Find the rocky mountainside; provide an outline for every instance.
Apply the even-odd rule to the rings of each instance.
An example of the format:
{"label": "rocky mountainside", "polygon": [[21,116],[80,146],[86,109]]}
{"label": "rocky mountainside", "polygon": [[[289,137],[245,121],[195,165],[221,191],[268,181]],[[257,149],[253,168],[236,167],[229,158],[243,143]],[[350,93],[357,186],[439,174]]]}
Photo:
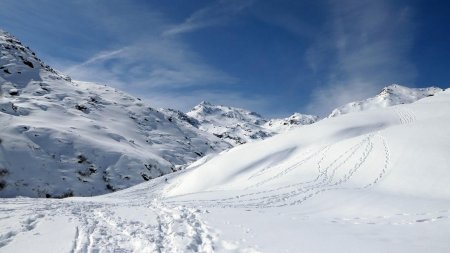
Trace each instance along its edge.
{"label": "rocky mountainside", "polygon": [[360,101],[351,102],[333,110],[329,117],[335,117],[344,114],[355,112],[387,107],[400,104],[409,104],[426,97],[432,96],[438,92],[441,92],[443,89],[435,87],[421,88],[410,88],[396,84],[393,84],[382,89],[380,93],[374,97],[370,98]]}
{"label": "rocky mountainside", "polygon": [[208,132],[226,141],[232,145],[238,145],[257,140],[261,140],[274,135],[288,130],[296,126],[311,124],[318,120],[318,116],[304,115],[297,113],[285,119],[275,119],[269,120],[264,118],[257,113],[240,108],[220,105],[215,105],[204,101],[185,114],[193,126],[197,127],[201,130]]}
{"label": "rocky mountainside", "polygon": [[195,160],[209,153],[221,151],[230,147],[228,143],[183,121],[175,120],[170,115],[150,107],[139,99],[105,85],[74,81],[46,65],[27,47],[14,37],[0,29],[0,197],[22,196],[41,197],[88,196],[101,194],[125,188],[177,170],[182,166]]}

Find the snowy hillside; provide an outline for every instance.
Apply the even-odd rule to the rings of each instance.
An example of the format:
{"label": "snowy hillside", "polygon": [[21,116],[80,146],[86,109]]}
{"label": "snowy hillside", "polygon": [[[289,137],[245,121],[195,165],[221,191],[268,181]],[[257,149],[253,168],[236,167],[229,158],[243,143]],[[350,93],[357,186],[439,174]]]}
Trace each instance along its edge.
{"label": "snowy hillside", "polygon": [[33,52],[7,33],[0,31],[0,93],[0,197],[22,196],[42,197],[85,196],[101,194],[128,187],[177,170],[180,166],[193,161],[209,153],[221,151],[231,146],[218,138],[183,122],[171,120],[170,116],[148,106],[138,99],[107,86],[90,83],[74,81],[58,73],[40,61]]}
{"label": "snowy hillside", "polygon": [[360,101],[352,102],[344,105],[333,110],[329,117],[336,117],[336,116],[353,112],[368,110],[378,108],[382,108],[395,105],[402,104],[408,104],[429,96],[432,96],[438,92],[442,92],[442,89],[436,87],[420,88],[410,88],[402,86],[397,84],[393,84],[382,89],[382,90],[377,96]]}
{"label": "snowy hillside", "polygon": [[195,126],[204,131],[209,132],[235,146],[241,144],[257,140],[261,140],[279,133],[284,132],[296,126],[311,124],[318,120],[318,116],[306,115],[296,113],[289,117],[284,119],[276,119],[268,120],[256,113],[244,109],[220,105],[216,105],[203,101],[186,114],[191,120]]}
{"label": "snowy hillside", "polygon": [[301,127],[262,141],[241,145],[214,157],[206,157],[194,163],[187,169],[109,195],[87,198],[70,198],[58,200],[18,198],[14,199],[0,199],[0,252],[29,252],[30,247],[37,252],[250,252],[450,252],[450,159],[450,88],[413,103],[352,113],[322,120],[312,125]]}

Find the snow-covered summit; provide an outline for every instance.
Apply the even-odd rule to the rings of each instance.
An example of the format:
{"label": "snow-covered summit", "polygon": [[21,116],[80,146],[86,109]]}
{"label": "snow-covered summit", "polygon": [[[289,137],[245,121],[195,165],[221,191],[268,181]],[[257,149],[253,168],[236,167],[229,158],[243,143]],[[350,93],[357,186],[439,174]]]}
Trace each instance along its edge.
{"label": "snow-covered summit", "polygon": [[73,81],[44,64],[30,49],[8,33],[0,31],[0,197],[18,196],[61,197],[75,195],[80,196],[97,195],[128,187],[177,170],[182,166],[212,152],[219,152],[230,147],[226,142],[191,125],[171,118],[171,114],[151,108],[139,99],[107,86],[85,82]]}
{"label": "snow-covered summit", "polygon": [[407,104],[412,103],[416,101],[425,97],[432,96],[436,93],[442,91],[442,89],[437,87],[417,88],[409,88],[398,84],[394,84],[386,87],[382,89],[380,93],[374,97],[370,98],[360,101],[351,102],[333,110],[329,117],[334,117],[336,116],[353,112],[369,110],[371,109],[387,107],[400,104]]}
{"label": "snow-covered summit", "polygon": [[192,117],[199,119],[200,122],[204,122],[211,121],[216,122],[225,118],[234,121],[245,121],[250,123],[259,125],[266,121],[262,116],[255,112],[253,112],[240,108],[233,107],[220,105],[215,105],[211,103],[206,101],[202,101],[199,105],[196,106],[186,114]]}
{"label": "snow-covered summit", "polygon": [[253,140],[262,139],[273,135],[271,132],[263,128],[262,125],[267,122],[263,117],[256,113],[244,109],[220,105],[215,105],[209,102],[203,101],[186,114],[196,120],[199,124],[199,129],[213,134],[218,137],[228,142],[233,145],[239,145]]}
{"label": "snow-covered summit", "polygon": [[295,126],[310,124],[318,120],[318,116],[306,115],[296,113],[289,117],[284,119],[273,119],[269,120],[264,118],[260,114],[240,108],[220,105],[215,105],[209,102],[203,101],[186,114],[191,120],[196,122],[195,126],[204,131],[211,133],[233,145],[238,145],[256,140],[260,140],[288,130]]}
{"label": "snow-covered summit", "polygon": [[295,113],[290,116],[286,118],[276,119],[272,119],[265,123],[264,127],[278,133],[281,133],[300,125],[307,125],[312,124],[316,122],[320,119],[318,116],[298,113]]}
{"label": "snow-covered summit", "polygon": [[0,29],[0,45],[1,49],[0,66],[1,77],[7,81],[13,81],[17,86],[23,87],[27,85],[30,80],[41,80],[40,72],[45,71],[52,74],[52,78],[57,79],[65,79],[70,82],[70,78],[57,72],[47,65],[43,63],[29,47],[25,46],[16,38],[7,32]]}

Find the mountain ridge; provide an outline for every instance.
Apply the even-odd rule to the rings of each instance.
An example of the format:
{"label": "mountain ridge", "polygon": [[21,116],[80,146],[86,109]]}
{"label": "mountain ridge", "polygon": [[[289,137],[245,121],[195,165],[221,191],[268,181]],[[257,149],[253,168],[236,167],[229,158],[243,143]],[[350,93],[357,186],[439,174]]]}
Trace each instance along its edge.
{"label": "mountain ridge", "polygon": [[173,172],[205,155],[222,151],[231,147],[227,143],[190,125],[170,120],[170,116],[147,105],[135,97],[107,86],[86,82],[74,81],[44,64],[31,49],[23,46],[19,40],[2,30],[0,36],[0,83],[1,87],[0,112],[0,172],[0,197],[11,197],[19,195],[34,197],[49,197],[88,196],[102,194],[121,189]]}
{"label": "mountain ridge", "polygon": [[[145,181],[177,171],[202,157],[223,151],[235,146],[265,139],[290,130],[322,121],[318,116],[295,113],[287,118],[267,119],[257,113],[240,108],[213,104],[204,100],[187,113],[172,109],[154,109],[133,96],[108,86],[75,80],[53,69],[40,60],[33,51],[7,32],[0,30],[0,121],[1,125],[0,140],[0,196],[10,197],[20,195],[35,197],[57,197],[98,195],[126,188]],[[398,85],[391,85],[384,88],[377,96],[336,108],[329,117],[400,104],[410,103],[443,91],[439,88],[409,88]]]}
{"label": "mountain ridge", "polygon": [[288,118],[280,119],[266,119],[259,114],[242,108],[220,105],[216,105],[206,101],[202,101],[201,103],[193,107],[186,115],[195,120],[199,129],[213,134],[234,146],[258,140],[266,139],[279,133],[287,131],[293,127],[315,123],[319,119],[317,116],[295,113]]}

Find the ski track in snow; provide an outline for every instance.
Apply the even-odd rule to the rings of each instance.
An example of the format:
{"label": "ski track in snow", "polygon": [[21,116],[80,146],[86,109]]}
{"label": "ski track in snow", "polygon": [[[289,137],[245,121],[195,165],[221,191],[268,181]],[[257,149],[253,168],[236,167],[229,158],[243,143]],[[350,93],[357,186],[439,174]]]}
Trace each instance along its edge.
{"label": "ski track in snow", "polygon": [[[167,203],[182,204],[192,204],[212,207],[233,208],[260,208],[277,207],[298,205],[311,198],[327,191],[336,190],[349,189],[344,185],[350,181],[353,175],[358,172],[374,149],[382,150],[384,154],[384,160],[381,166],[378,175],[370,182],[365,185],[355,188],[361,190],[372,187],[381,181],[388,171],[390,162],[390,152],[387,141],[379,132],[361,137],[359,142],[355,144],[343,152],[337,154],[331,155],[334,159],[331,163],[323,164],[328,152],[337,143],[324,146],[314,151],[310,149],[305,151],[299,158],[298,162],[286,167],[280,171],[273,166],[259,170],[248,178],[249,181],[267,174],[273,173],[273,175],[265,179],[253,183],[244,190],[258,189],[262,186],[289,176],[290,173],[303,169],[306,163],[314,159],[320,157],[316,164],[317,175],[312,181],[303,181],[293,184],[286,184],[280,187],[275,187],[263,190],[259,190],[244,194],[237,195],[225,198],[209,199],[168,200]],[[394,111],[398,116],[400,124],[410,124],[416,122],[416,116],[411,110],[404,108],[398,108]],[[345,171],[342,176],[338,177],[335,175],[338,172]]]}
{"label": "ski track in snow", "polygon": [[[17,198],[0,200],[0,252],[31,252],[26,247],[42,246],[40,241],[27,245],[31,238],[52,239],[45,246],[57,244],[52,237],[61,232],[71,253],[124,252],[258,252],[239,243],[222,240],[220,232],[211,227],[207,221],[210,208],[223,209],[230,212],[244,208],[248,211],[259,209],[257,214],[275,210],[280,215],[289,215],[280,210],[301,212],[314,200],[325,206],[334,205],[345,209],[345,205],[335,204],[324,194],[347,192],[349,196],[368,193],[383,186],[382,182],[399,169],[392,167],[400,156],[394,157],[392,151],[399,149],[383,130],[371,130],[373,125],[358,125],[358,115],[331,126],[347,130],[343,135],[336,134],[317,145],[303,144],[301,137],[291,150],[268,150],[284,157],[262,159],[254,166],[242,168],[244,177],[222,178],[225,183],[214,188],[196,192],[167,197],[166,192],[183,188],[182,175],[190,170],[165,175],[204,155],[257,139],[263,139],[296,126],[311,124],[319,119],[315,116],[295,114],[285,119],[267,120],[252,112],[243,109],[202,103],[186,114],[173,110],[157,110],[147,107],[138,99],[105,86],[73,81],[43,64],[31,50],[9,35],[0,30],[1,58],[0,94],[4,102],[0,103],[4,128],[0,139],[1,157],[7,166],[0,163],[0,188],[10,189],[14,185],[24,192],[11,192],[2,196],[64,196],[108,193],[112,189],[122,189],[161,175],[165,176],[133,188],[107,195],[89,198],[47,199]],[[368,197],[368,212],[347,211],[314,216],[302,215],[299,220],[317,219],[313,225],[334,224],[340,229],[349,226],[403,226],[410,230],[408,226],[448,225],[450,221],[450,208],[444,209],[446,202],[417,213],[411,206],[388,209]],[[387,112],[386,120],[402,130],[416,126],[417,117],[426,115],[412,106],[400,105],[430,96],[441,97],[442,88],[411,89],[397,85],[390,85],[374,98],[350,103],[334,110],[330,117],[348,113],[397,105]],[[434,135],[433,130],[449,126],[444,113],[436,113],[436,128],[417,129],[418,136],[431,135],[433,142],[424,147],[440,147],[442,136]],[[60,174],[78,178],[72,183],[51,179],[54,169]],[[449,109],[442,96],[435,107],[416,106],[434,113],[436,109]],[[366,118],[367,123],[384,123],[384,116],[375,113]],[[57,182],[57,190],[73,185],[70,191],[47,192]],[[251,155],[232,165],[237,168],[253,159]],[[317,128],[319,135],[323,129],[326,136],[328,121]],[[446,170],[445,166],[436,166],[438,177]],[[27,170],[42,162],[42,170]],[[429,180],[425,171],[417,181]],[[194,178],[201,189],[204,178]],[[428,139],[419,139],[419,151]],[[137,167],[131,171],[126,165],[135,162]],[[67,124],[49,124],[56,119]],[[251,223],[239,226],[249,231]],[[262,218],[272,221],[278,220],[268,215]],[[413,137],[396,132],[402,138]],[[317,134],[308,127],[306,133]],[[448,132],[438,131],[439,134],[448,136]],[[18,156],[12,156],[17,150],[22,151]],[[197,167],[208,166],[207,161]],[[391,122],[391,111],[396,117]],[[288,226],[280,229],[293,229]],[[267,143],[281,144],[276,141]]]}
{"label": "ski track in snow", "polygon": [[[18,221],[18,226],[13,228],[9,227],[9,231],[6,232],[2,231],[0,233],[0,248],[5,246],[9,244],[17,235],[31,231],[36,228],[37,224],[45,217],[45,214],[40,213],[40,208],[36,208],[32,207],[29,203],[23,203],[20,201],[15,204],[19,204],[20,207],[24,206],[28,208],[24,212],[22,208],[20,209],[21,215],[19,222]],[[8,213],[12,216],[7,215],[0,218],[0,222],[4,220],[6,221],[11,218],[16,209],[7,207],[0,208],[0,212],[2,215]]]}
{"label": "ski track in snow", "polygon": [[[13,212],[20,212],[19,226],[3,228],[0,237],[0,250],[14,240],[18,234],[31,232],[43,221],[57,215],[66,216],[77,224],[70,253],[95,252],[215,252],[219,246],[234,244],[219,240],[218,235],[202,219],[202,214],[209,208],[275,208],[299,205],[325,192],[344,190],[364,191],[378,184],[390,170],[390,148],[386,139],[379,131],[358,137],[346,144],[346,149],[335,149],[343,143],[330,143],[314,149],[310,148],[297,155],[295,161],[280,169],[276,165],[263,168],[256,171],[247,178],[249,185],[243,193],[226,197],[206,199],[190,199],[188,194],[180,200],[175,197],[164,197],[158,190],[158,186],[164,179],[156,179],[154,183],[145,188],[146,194],[140,195],[142,189],[131,190],[120,193],[125,202],[118,203],[105,201],[116,198],[108,195],[100,201],[91,200],[87,201],[76,200],[2,199],[0,222],[10,219]],[[325,222],[342,225],[383,225],[402,226],[421,225],[438,222],[450,222],[450,209],[416,213],[394,213],[390,215],[358,217],[329,217]],[[144,207],[147,212],[155,217],[155,222],[147,222],[128,218],[115,211],[123,207],[131,209]],[[311,179],[287,184],[277,184],[300,172],[306,168],[314,172],[315,176]],[[409,110],[401,108],[396,110],[400,124],[413,124],[417,117]],[[370,179],[366,179],[366,184],[355,185],[351,183],[354,176],[363,170],[371,170],[374,176]],[[382,153],[384,159],[378,161],[379,167],[373,168],[364,164],[374,152]],[[235,244],[229,251],[237,252],[241,249]],[[248,248],[241,252],[256,252],[256,250]],[[176,182],[171,188],[177,187]],[[309,219],[309,215],[302,218]],[[154,198],[149,200],[148,196]]]}
{"label": "ski track in snow", "polygon": [[399,118],[399,120],[401,124],[410,124],[415,122],[416,121],[416,117],[414,113],[410,110],[405,108],[397,108],[396,112]]}
{"label": "ski track in snow", "polygon": [[[98,252],[103,251],[107,252],[119,249],[125,249],[118,252],[213,252],[214,244],[206,226],[199,218],[197,213],[200,210],[182,207],[178,207],[169,209],[159,202],[154,201],[147,205],[148,211],[157,214],[157,223],[153,224],[146,224],[140,221],[129,221],[122,218],[113,212],[114,208],[105,206],[96,208],[88,207],[81,207],[74,210],[76,215],[80,218],[82,226],[78,228],[77,236],[72,252]],[[91,215],[86,215],[86,213],[91,213]]]}
{"label": "ski track in snow", "polygon": [[[200,209],[183,206],[168,206],[158,199],[143,201],[139,198],[126,203],[114,204],[92,201],[52,200],[30,200],[34,207],[20,214],[21,221],[20,226],[0,234],[0,253],[4,246],[8,245],[18,234],[28,232],[36,228],[40,221],[52,216],[65,216],[77,224],[70,253],[97,252],[180,252],[215,252],[217,245],[230,245],[225,241],[221,241],[216,234],[202,221]],[[132,212],[134,207],[139,208],[145,207],[148,213],[155,216],[155,223],[140,222],[139,217],[135,219],[128,219],[115,212],[116,208],[128,208]],[[2,203],[1,214],[25,210],[19,201],[3,199]],[[0,218],[7,220],[8,216]],[[240,252],[237,248],[234,252]]]}
{"label": "ski track in snow", "polygon": [[[320,157],[318,161],[315,165],[317,174],[313,180],[300,182],[267,189],[220,199],[190,200],[185,200],[181,201],[168,199],[167,203],[182,204],[196,203],[203,206],[243,208],[256,208],[279,207],[291,205],[298,205],[307,200],[315,196],[327,191],[343,189],[349,189],[345,185],[352,177],[356,173],[360,170],[366,160],[370,155],[374,148],[382,149],[385,155],[385,159],[378,175],[372,182],[357,188],[359,190],[370,187],[378,183],[387,172],[389,165],[389,151],[386,140],[378,133],[362,137],[360,141],[341,153],[327,156],[335,159],[327,164],[322,164],[327,153],[333,145],[328,145],[319,149],[311,154],[304,154],[305,158],[281,171],[273,171],[273,175],[266,179],[259,181],[247,188],[250,189],[258,188],[273,181],[282,179],[295,171],[304,169],[303,165],[314,158]],[[272,168],[267,168],[264,173],[269,174]],[[339,177],[338,172],[341,174]]]}
{"label": "ski track in snow", "polygon": [[[215,252],[218,247],[233,244],[219,239],[218,235],[201,218],[207,208],[273,208],[299,205],[325,192],[349,189],[359,191],[364,191],[378,184],[390,170],[390,149],[386,139],[379,131],[361,136],[346,144],[348,148],[340,150],[335,148],[339,143],[330,143],[314,149],[309,149],[297,155],[296,161],[280,170],[275,165],[258,170],[248,177],[249,184],[244,193],[227,197],[206,199],[190,199],[188,195],[179,200],[174,197],[164,197],[158,190],[158,184],[163,182],[163,178],[155,180],[154,184],[145,187],[146,194],[140,195],[142,189],[131,190],[120,193],[122,198],[128,201],[119,203],[104,201],[116,198],[114,196],[106,196],[99,201],[93,200],[85,201],[68,199],[64,200],[20,199],[2,199],[0,222],[10,219],[15,212],[20,212],[18,226],[3,228],[0,237],[0,251],[22,233],[27,233],[35,229],[41,222],[58,215],[67,217],[77,224],[70,253],[100,252]],[[395,213],[390,215],[358,217],[329,217],[325,222],[342,225],[385,225],[400,226],[423,225],[437,222],[450,221],[450,209],[416,213]],[[136,219],[129,219],[115,210],[123,207],[131,209],[144,207],[147,213],[155,216],[155,222],[147,222]],[[306,168],[316,173],[312,179],[286,184],[277,184]],[[416,117],[411,111],[399,108],[396,112],[401,125],[414,123]],[[373,178],[366,180],[366,184],[357,185],[351,184],[352,178],[363,170],[378,170],[373,172]],[[364,165],[374,151],[384,154],[384,159],[378,162],[379,166],[375,169]],[[250,248],[241,250],[237,244],[228,251],[257,252]],[[308,215],[302,219],[309,219]],[[152,195],[153,199],[147,197]]]}

